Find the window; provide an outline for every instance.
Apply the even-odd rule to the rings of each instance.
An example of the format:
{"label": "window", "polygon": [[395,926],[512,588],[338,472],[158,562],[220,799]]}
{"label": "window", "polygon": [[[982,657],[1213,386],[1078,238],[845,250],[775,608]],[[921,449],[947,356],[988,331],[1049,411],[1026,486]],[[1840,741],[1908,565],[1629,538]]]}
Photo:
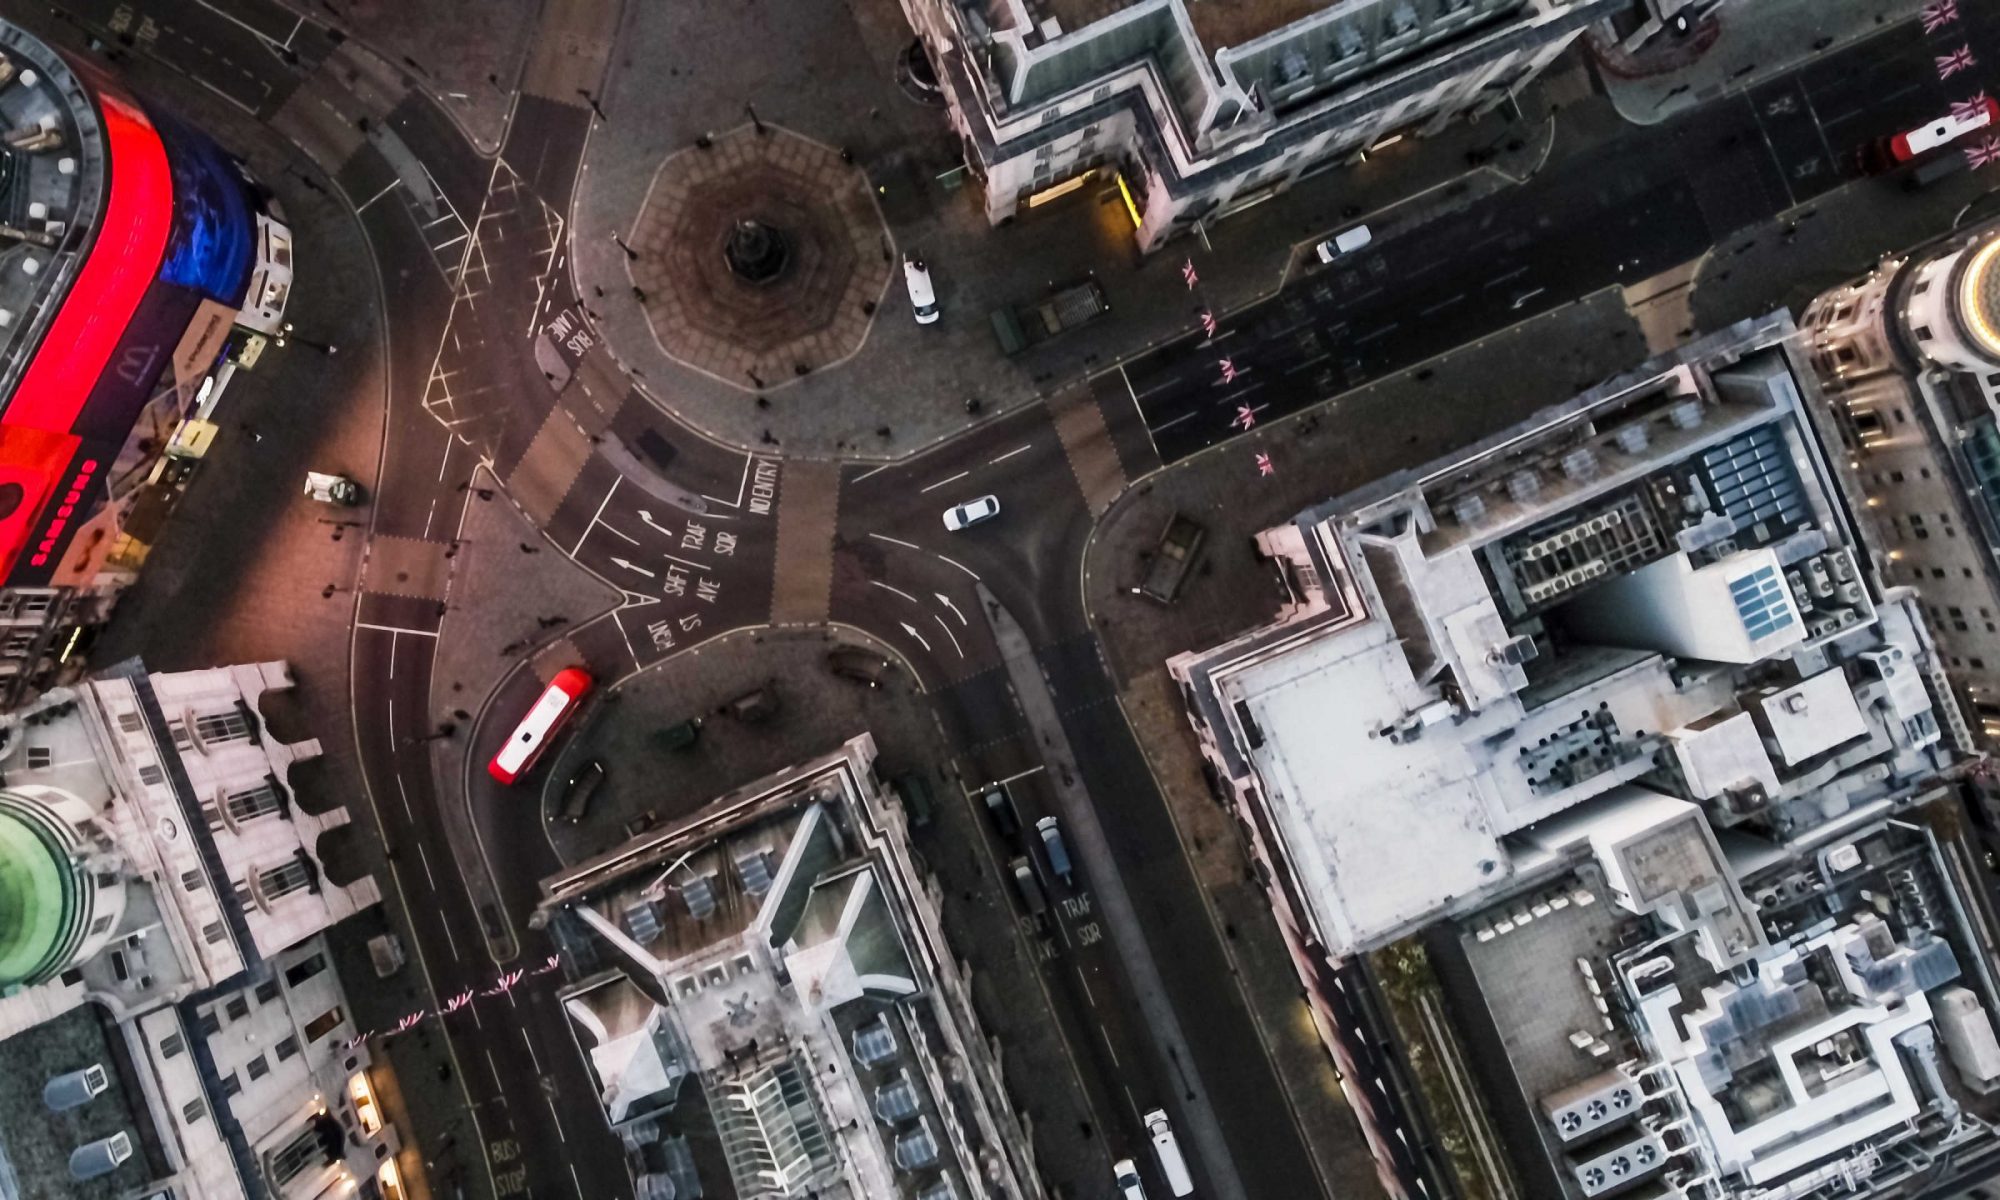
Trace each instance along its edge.
{"label": "window", "polygon": [[184,871],[181,876],[181,883],[184,889],[189,892],[201,891],[206,885],[205,877],[198,868]]}
{"label": "window", "polygon": [[1983,658],[1977,657],[1972,657],[1967,660],[1970,667],[1975,670],[1985,670],[1985,665]]}
{"label": "window", "polygon": [[245,1068],[248,1078],[252,1081],[258,1080],[269,1074],[270,1070],[269,1064],[263,1055],[260,1054],[250,1059]]}
{"label": "window", "polygon": [[204,1103],[199,1097],[188,1102],[181,1111],[184,1124],[192,1125],[202,1120],[206,1114],[206,1108]]}
{"label": "window", "polygon": [[1930,288],[1932,282],[1927,278],[1918,282],[1912,289],[1912,296],[1920,296],[1926,294]]}
{"label": "window", "polygon": [[242,1092],[242,1083],[233,1071],[222,1077],[220,1082],[221,1090],[225,1098],[234,1097]]}
{"label": "window", "polygon": [[308,1043],[316,1042],[331,1033],[343,1020],[341,1009],[336,1006],[319,1015],[305,1026],[304,1033]]}
{"label": "window", "polygon": [[32,769],[44,769],[53,765],[53,755],[51,747],[32,745],[27,748],[27,768]]}
{"label": "window", "polygon": [[315,1127],[308,1122],[292,1140],[270,1155],[270,1174],[281,1190],[291,1180],[323,1157]]}
{"label": "window", "polygon": [[222,942],[227,937],[227,931],[222,921],[216,921],[208,924],[204,927],[203,934],[204,940],[209,944],[216,944]]}
{"label": "window", "polygon": [[115,919],[115,915],[107,913],[93,921],[89,930],[89,936],[94,936],[104,933],[110,929]]}
{"label": "window", "polygon": [[278,998],[279,992],[279,986],[275,978],[260,983],[255,990],[255,998],[260,1005],[267,1004]]}
{"label": "window", "polygon": [[142,783],[148,786],[159,786],[165,782],[165,775],[163,771],[156,763],[141,763],[138,768],[138,773]]}
{"label": "window", "polygon": [[285,971],[285,986],[295,989],[321,972],[326,966],[324,954],[316,953],[295,963]]}
{"label": "window", "polygon": [[128,711],[118,714],[118,724],[121,732],[131,734],[140,732],[143,727],[143,719],[137,711]]}
{"label": "window", "polygon": [[176,719],[167,722],[167,729],[176,749],[184,753],[192,750],[193,744],[183,720]]}
{"label": "window", "polygon": [[230,998],[225,1007],[225,1014],[228,1020],[233,1022],[245,1019],[249,1013],[249,1003],[242,995],[238,994]]}
{"label": "window", "polygon": [[229,793],[224,803],[228,819],[239,825],[264,815],[279,811],[281,805],[278,791],[271,781],[267,780],[254,786]]}
{"label": "window", "polygon": [[285,1061],[297,1055],[299,1051],[299,1045],[295,1036],[287,1035],[276,1044],[274,1051],[279,1062]]}
{"label": "window", "polygon": [[259,873],[257,891],[266,900],[274,900],[307,887],[312,883],[312,870],[304,861],[296,859]]}
{"label": "window", "polygon": [[1927,326],[1916,326],[1913,331],[1916,337],[1920,341],[1929,341],[1932,337],[1932,330]]}
{"label": "window", "polygon": [[185,1051],[185,1041],[180,1032],[175,1031],[162,1038],[158,1044],[158,1049],[162,1059],[171,1059],[180,1055]]}
{"label": "window", "polygon": [[198,715],[195,719],[195,732],[202,742],[209,744],[245,739],[249,736],[249,723],[241,711],[231,711],[226,713]]}
{"label": "window", "polygon": [[212,1007],[201,1011],[197,1017],[196,1026],[197,1033],[205,1039],[213,1037],[220,1032],[221,1024]]}

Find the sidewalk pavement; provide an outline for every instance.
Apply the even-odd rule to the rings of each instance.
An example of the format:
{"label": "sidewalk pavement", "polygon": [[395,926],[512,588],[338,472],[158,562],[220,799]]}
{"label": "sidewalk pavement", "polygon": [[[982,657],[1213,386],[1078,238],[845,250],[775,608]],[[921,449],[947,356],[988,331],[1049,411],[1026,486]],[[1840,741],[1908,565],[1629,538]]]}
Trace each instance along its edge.
{"label": "sidewalk pavement", "polygon": [[[893,672],[881,688],[870,689],[832,677],[823,658],[831,645],[867,640],[854,631],[739,630],[665,660],[622,684],[617,702],[597,705],[594,718],[563,745],[548,774],[561,779],[572,765],[593,757],[607,764],[606,778],[587,817],[579,824],[553,823],[549,833],[563,861],[574,862],[620,843],[635,818],[668,823],[757,778],[828,751],[863,730],[876,738],[880,777],[923,774],[933,788],[932,821],[911,827],[912,845],[941,902],[947,936],[971,983],[975,1007],[1001,1063],[1011,1100],[1028,1126],[1039,1173],[1054,1195],[1081,1198],[1101,1195],[1110,1178],[1110,1152],[1094,1127],[1059,1026],[1037,981],[1037,947],[1024,939],[980,821],[955,771],[931,707],[907,671]],[[722,706],[760,684],[775,694],[776,708],[767,721],[751,723],[723,714]],[[691,716],[704,720],[695,746],[679,751],[663,749],[654,738],[660,728]]]}
{"label": "sidewalk pavement", "polygon": [[[1255,533],[1317,503],[1403,466],[1416,465],[1576,393],[1648,356],[1643,339],[1616,289],[1608,289],[1509,329],[1166,468],[1129,490],[1099,522],[1084,556],[1084,598],[1117,685],[1121,707],[1155,775],[1224,939],[1225,951],[1322,1176],[1373,1192],[1374,1166],[1326,1052],[1311,1025],[1299,1021],[1297,976],[1265,895],[1251,878],[1236,821],[1210,792],[1179,695],[1163,665],[1174,653],[1213,646],[1271,618],[1282,598],[1251,544]],[[1165,608],[1131,594],[1163,529],[1175,512],[1193,516],[1207,527],[1204,547],[1178,603]],[[1277,475],[1258,478],[1253,455],[1270,453]]]}
{"label": "sidewalk pavement", "polygon": [[536,29],[540,0],[280,0],[306,20],[321,24],[361,43],[402,72],[408,87],[428,93],[483,155],[498,153],[513,108],[514,96]]}
{"label": "sidewalk pavement", "polygon": [[1671,55],[1677,49],[1671,36],[1656,37],[1654,46],[1633,61],[1616,60],[1600,51],[1597,66],[1602,86],[1621,115],[1634,124],[1657,124],[1687,109],[1750,87],[1797,67],[1802,62],[1875,33],[1884,26],[1915,15],[1924,0],[1730,0],[1711,19],[1719,26],[1711,44],[1689,64],[1651,71],[1646,55]]}
{"label": "sidewalk pavement", "polygon": [[[577,296],[593,296],[598,334],[656,405],[718,441],[754,449],[768,429],[788,457],[897,458],[1056,391],[1079,375],[1193,327],[1197,304],[1179,277],[1183,261],[1193,259],[1201,275],[1200,301],[1221,312],[1275,291],[1298,250],[1355,220],[1413,223],[1440,207],[1458,207],[1534,173],[1556,139],[1551,107],[1576,105],[1591,86],[1580,50],[1523,92],[1518,123],[1492,117],[1388,148],[1361,165],[1336,169],[1208,230],[1208,245],[1190,237],[1145,260],[1137,255],[1115,186],[1092,186],[1006,228],[989,227],[970,188],[954,192],[935,181],[960,161],[941,110],[915,105],[894,84],[894,60],[912,36],[894,0],[855,0],[780,22],[767,7],[634,6],[622,36],[626,54],[605,85],[608,120],[593,130],[573,211],[571,267]],[[761,121],[851,152],[874,187],[896,253],[921,253],[931,269],[944,319],[917,327],[899,281],[893,280],[859,354],[844,363],[765,389],[762,407],[752,389],[699,374],[666,356],[645,321],[623,249],[661,161],[701,137],[747,124],[746,101]],[[988,314],[1082,277],[1093,270],[1109,301],[1109,314],[1010,359],[1000,355]]]}

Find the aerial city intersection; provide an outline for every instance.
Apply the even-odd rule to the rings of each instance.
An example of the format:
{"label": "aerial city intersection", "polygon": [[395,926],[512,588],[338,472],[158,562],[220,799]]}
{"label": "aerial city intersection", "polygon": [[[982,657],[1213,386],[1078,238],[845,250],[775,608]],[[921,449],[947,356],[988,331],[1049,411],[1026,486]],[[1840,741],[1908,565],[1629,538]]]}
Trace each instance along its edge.
{"label": "aerial city intersection", "polygon": [[63,1200],[979,1200],[1806,1200],[1989,1197],[2000,1181],[2000,293],[2000,7],[1973,0],[770,0],[741,5],[589,0],[9,0],[0,30],[0,1197]]}

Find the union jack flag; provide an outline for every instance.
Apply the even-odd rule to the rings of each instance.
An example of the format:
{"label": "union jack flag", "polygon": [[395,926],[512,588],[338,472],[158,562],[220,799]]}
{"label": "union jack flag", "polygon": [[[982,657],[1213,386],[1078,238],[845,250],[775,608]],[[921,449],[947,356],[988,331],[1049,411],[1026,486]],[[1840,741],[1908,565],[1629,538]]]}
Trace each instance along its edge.
{"label": "union jack flag", "polygon": [[1216,335],[1218,328],[1218,323],[1212,312],[1207,309],[1202,309],[1200,315],[1200,322],[1207,336],[1212,338]]}
{"label": "union jack flag", "polygon": [[459,1011],[467,1006],[473,1001],[475,990],[468,988],[463,992],[447,999],[446,1003],[441,1011],[447,1014]]}
{"label": "union jack flag", "polygon": [[1257,420],[1254,409],[1248,404],[1239,405],[1236,417],[1232,424],[1242,430],[1247,431],[1255,426]]}
{"label": "union jack flag", "polygon": [[1231,383],[1237,378],[1238,372],[1230,358],[1222,358],[1219,363],[1222,382],[1226,384]]}
{"label": "union jack flag", "polygon": [[1957,20],[1959,15],[1956,0],[1935,0],[1935,2],[1924,6],[1920,14],[1924,32],[1930,34]]}
{"label": "union jack flag", "polygon": [[1983,115],[1989,102],[1986,92],[1982,91],[1966,100],[1953,103],[1951,109],[1952,118],[1956,120],[1969,120]]}
{"label": "union jack flag", "polygon": [[1275,469],[1268,453],[1257,453],[1256,462],[1260,476],[1268,477],[1275,475]]}
{"label": "union jack flag", "polygon": [[524,974],[524,970],[517,969],[513,971],[503,974],[496,979],[496,984],[493,988],[486,990],[483,994],[489,996],[501,995],[507,993],[520,981]]}
{"label": "union jack flag", "polygon": [[1991,136],[1977,144],[1966,148],[1964,152],[1971,167],[1977,169],[2000,162],[2000,136]]}
{"label": "union jack flag", "polygon": [[547,957],[544,964],[535,970],[534,975],[540,976],[560,969],[561,962],[559,954],[552,954]]}
{"label": "union jack flag", "polygon": [[419,1010],[400,1018],[396,1028],[396,1032],[404,1032],[423,1022],[427,1014],[425,1010]]}
{"label": "union jack flag", "polygon": [[1968,43],[1948,54],[1936,56],[1935,61],[1940,80],[1948,79],[1958,72],[1972,68],[1977,62]]}
{"label": "union jack flag", "polygon": [[1191,258],[1183,263],[1182,273],[1186,286],[1191,290],[1195,287],[1199,277]]}

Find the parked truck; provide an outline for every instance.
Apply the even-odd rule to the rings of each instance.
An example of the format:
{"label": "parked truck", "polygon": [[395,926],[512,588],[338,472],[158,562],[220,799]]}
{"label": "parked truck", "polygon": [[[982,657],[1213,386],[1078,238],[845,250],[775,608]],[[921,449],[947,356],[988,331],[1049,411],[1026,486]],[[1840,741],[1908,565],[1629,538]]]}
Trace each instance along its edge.
{"label": "parked truck", "polygon": [[1059,333],[1094,319],[1108,310],[1103,291],[1092,274],[1079,281],[1053,290],[1040,301],[995,310],[989,317],[1002,352],[1010,356]]}
{"label": "parked truck", "polygon": [[1176,513],[1169,521],[1158,543],[1144,579],[1138,590],[1144,595],[1164,604],[1173,602],[1193,565],[1205,535],[1204,527],[1189,517]]}

